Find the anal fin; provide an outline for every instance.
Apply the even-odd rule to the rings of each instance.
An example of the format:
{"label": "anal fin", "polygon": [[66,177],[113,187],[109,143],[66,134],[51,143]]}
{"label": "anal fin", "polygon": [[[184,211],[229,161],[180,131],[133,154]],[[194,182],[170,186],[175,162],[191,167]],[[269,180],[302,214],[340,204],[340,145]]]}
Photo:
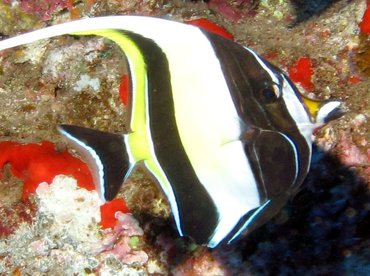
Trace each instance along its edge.
{"label": "anal fin", "polygon": [[58,129],[63,136],[66,137],[69,143],[83,158],[87,163],[92,173],[95,186],[100,196],[103,201],[111,201],[117,194],[124,181],[130,173],[133,167],[133,162],[130,162],[130,156],[127,150],[125,140],[125,135],[110,133],[72,125],[59,125]]}

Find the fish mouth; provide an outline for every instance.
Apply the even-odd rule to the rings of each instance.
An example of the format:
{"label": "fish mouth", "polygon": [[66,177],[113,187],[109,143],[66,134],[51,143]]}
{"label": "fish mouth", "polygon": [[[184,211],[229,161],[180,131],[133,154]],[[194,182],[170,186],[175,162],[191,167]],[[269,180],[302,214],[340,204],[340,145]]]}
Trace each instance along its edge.
{"label": "fish mouth", "polygon": [[337,119],[343,116],[348,112],[348,108],[341,102],[337,101],[333,101],[329,103],[338,103],[336,107],[332,108],[332,110],[326,114],[325,118],[324,118],[323,122],[326,123],[333,120]]}

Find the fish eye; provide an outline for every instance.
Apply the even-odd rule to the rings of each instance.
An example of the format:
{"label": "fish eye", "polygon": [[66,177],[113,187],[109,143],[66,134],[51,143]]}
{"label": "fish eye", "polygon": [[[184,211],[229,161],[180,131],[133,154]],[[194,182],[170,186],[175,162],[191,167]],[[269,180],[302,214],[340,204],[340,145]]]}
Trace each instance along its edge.
{"label": "fish eye", "polygon": [[281,91],[278,85],[276,84],[274,84],[268,87],[265,87],[261,89],[261,96],[264,102],[267,103],[271,103],[279,99],[281,95]]}

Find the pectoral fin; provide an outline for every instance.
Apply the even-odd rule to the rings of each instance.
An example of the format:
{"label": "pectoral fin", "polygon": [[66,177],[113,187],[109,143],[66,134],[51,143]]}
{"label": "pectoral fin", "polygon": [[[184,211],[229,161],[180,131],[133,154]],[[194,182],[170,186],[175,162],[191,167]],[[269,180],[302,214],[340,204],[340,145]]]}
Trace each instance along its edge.
{"label": "pectoral fin", "polygon": [[82,156],[88,164],[93,176],[95,186],[103,201],[110,201],[116,196],[120,188],[132,169],[133,165],[130,161],[130,157],[126,147],[125,139],[125,135],[116,134],[70,125],[60,125],[58,128],[62,135],[66,137],[68,141]]}

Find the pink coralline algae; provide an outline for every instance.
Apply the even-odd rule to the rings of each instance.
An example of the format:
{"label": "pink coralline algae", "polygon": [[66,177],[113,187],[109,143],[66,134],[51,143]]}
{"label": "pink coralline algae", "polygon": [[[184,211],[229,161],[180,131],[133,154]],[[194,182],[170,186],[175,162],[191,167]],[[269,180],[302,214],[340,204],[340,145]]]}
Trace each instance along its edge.
{"label": "pink coralline algae", "polygon": [[[112,255],[124,263],[129,264],[144,264],[148,261],[149,257],[144,251],[136,249],[136,244],[139,240],[135,237],[142,236],[144,233],[137,220],[130,214],[125,214],[121,212],[116,212],[117,223],[113,230],[106,230],[106,235],[103,241],[104,249],[102,252],[102,254],[107,256]],[[131,242],[134,240],[136,242]]]}
{"label": "pink coralline algae", "polygon": [[341,154],[339,155],[339,159],[340,159],[342,163],[348,166],[363,166],[370,163],[370,152],[369,150],[367,154],[362,152],[359,147],[356,146],[351,139],[351,138],[344,134],[342,134],[338,144]]}
{"label": "pink coralline algae", "polygon": [[19,225],[23,223],[31,223],[34,217],[36,210],[36,206],[32,201],[26,200],[27,201],[18,202],[8,205],[4,205],[0,204],[0,237],[7,237],[12,234],[13,234],[16,229],[18,229]]}
{"label": "pink coralline algae", "polygon": [[117,233],[122,233],[127,236],[141,236],[143,235],[143,231],[139,225],[137,220],[131,215],[122,213],[123,212],[116,212],[115,216],[118,222],[118,223],[114,229]]}
{"label": "pink coralline algae", "polygon": [[62,10],[66,8],[70,11],[72,10],[72,2],[74,1],[68,0],[48,0],[44,1],[28,0],[22,0],[18,2],[21,8],[21,9],[28,13],[37,15],[44,21],[50,20],[52,16],[53,13],[59,10]]}
{"label": "pink coralline algae", "polygon": [[124,236],[117,242],[111,250],[107,251],[104,252],[103,255],[113,255],[121,261],[126,264],[136,264],[141,265],[145,264],[148,260],[149,259],[148,254],[141,250],[135,250],[130,246],[130,242],[131,238],[127,236]]}
{"label": "pink coralline algae", "polygon": [[208,3],[210,9],[214,10],[221,14],[224,17],[231,21],[235,22],[241,20],[243,17],[254,16],[256,13],[257,2],[252,0],[239,0],[235,1],[215,0],[210,0]]}

